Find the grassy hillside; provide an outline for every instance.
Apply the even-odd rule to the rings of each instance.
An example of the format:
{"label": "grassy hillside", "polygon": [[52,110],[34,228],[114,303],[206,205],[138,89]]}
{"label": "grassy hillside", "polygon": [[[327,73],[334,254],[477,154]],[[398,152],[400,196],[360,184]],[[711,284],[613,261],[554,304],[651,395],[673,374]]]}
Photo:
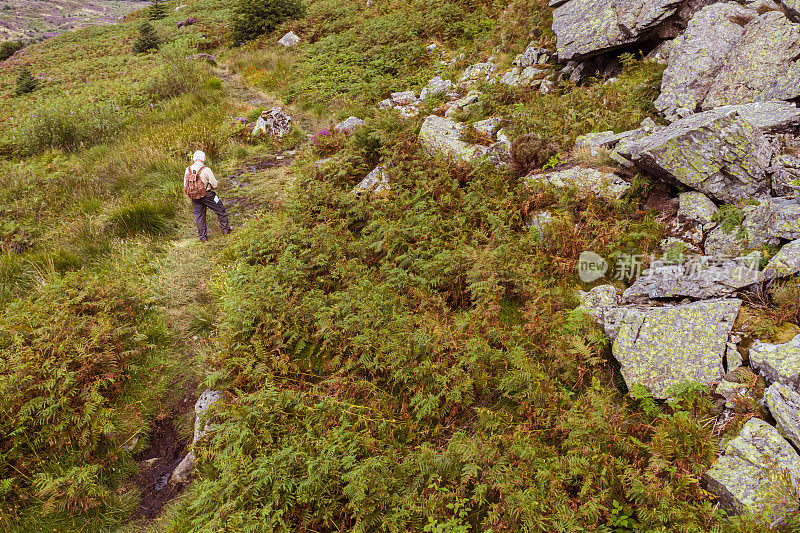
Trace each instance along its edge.
{"label": "grassy hillside", "polygon": [[[720,512],[698,481],[722,435],[712,426],[713,400],[705,387],[691,388],[668,404],[624,388],[602,331],[576,309],[576,257],[590,248],[606,257],[652,251],[663,230],[645,201],[653,185],[643,176],[628,175],[635,191],[627,200],[578,199],[569,191],[525,188],[519,177],[486,165],[473,168],[426,156],[416,141],[422,119],[442,103],[429,101],[419,118],[406,121],[375,106],[392,91],[421,88],[437,71],[452,79],[468,65],[491,56],[504,68],[532,41],[552,45],[548,2],[469,0],[348,2],[307,0],[305,15],[242,47],[229,43],[231,3],[223,0],[183,0],[187,7],[154,24],[164,43],[159,51],[136,56],[130,50],[144,16],[135,13],[122,24],[82,29],[30,47],[0,68],[0,417],[0,528],[12,530],[255,531],[753,531],[754,517],[730,518]],[[570,159],[574,138],[585,132],[636,127],[651,112],[663,67],[631,56],[617,80],[576,87],[566,83],[550,94],[481,85],[484,94],[463,120],[502,115],[513,137],[534,132],[550,141],[556,160]],[[213,436],[199,447],[196,479],[155,521],[131,521],[145,489],[134,483],[158,426],[169,420],[184,439],[192,434],[194,397],[207,386],[225,391]],[[224,239],[214,227],[208,245],[199,244],[181,183],[189,155],[202,148],[222,183],[220,195],[229,205],[236,232]],[[283,141],[251,138],[234,118],[254,118],[277,102],[294,116],[294,131]],[[378,163],[390,165],[392,191],[388,197],[347,194]],[[329,134],[328,125],[353,113],[367,122],[352,134]],[[526,228],[531,213],[547,207],[555,218],[546,234]],[[15,97],[15,79],[27,67],[40,81],[37,91]],[[296,50],[277,47],[275,41],[291,28],[304,40]],[[755,313],[751,327],[769,327],[767,317]],[[179,30],[176,23],[191,15],[199,23]],[[740,411],[729,430],[753,415]]]}
{"label": "grassy hillside", "polygon": [[113,24],[132,11],[143,7],[143,0],[5,0],[0,8],[0,41],[13,40],[35,40],[97,24]]}

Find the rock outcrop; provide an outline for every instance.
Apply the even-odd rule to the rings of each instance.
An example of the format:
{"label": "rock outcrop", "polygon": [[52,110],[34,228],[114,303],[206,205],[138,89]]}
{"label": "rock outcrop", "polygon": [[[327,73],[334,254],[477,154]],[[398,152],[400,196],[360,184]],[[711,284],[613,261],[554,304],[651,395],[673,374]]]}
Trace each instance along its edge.
{"label": "rock outcrop", "polygon": [[798,504],[794,499],[789,497],[790,491],[797,491],[800,486],[800,457],[787,441],[780,435],[776,429],[760,419],[751,419],[745,425],[739,435],[726,445],[725,454],[703,475],[708,490],[717,496],[724,508],[735,513],[756,512],[767,512],[773,526],[780,525],[783,516],[798,509]]}
{"label": "rock outcrop", "polygon": [[723,105],[744,103],[776,99],[789,99],[800,96],[800,82],[796,77],[792,79],[792,74],[797,74],[795,65],[800,52],[800,25],[791,22],[779,11],[770,11],[758,17],[745,26],[743,35],[733,48],[711,87],[702,105],[702,109],[709,109]]}
{"label": "rock outcrop", "polygon": [[574,167],[566,170],[531,175],[526,178],[527,184],[544,183],[560,188],[573,187],[583,196],[596,195],[609,199],[619,199],[630,189],[630,184],[615,174],[601,171],[592,168]]}
{"label": "rock outcrop", "polygon": [[695,112],[699,105],[703,102],[717,75],[723,67],[732,49],[745,32],[741,22],[752,20],[757,14],[736,4],[719,2],[703,8],[692,17],[685,32],[673,41],[670,47],[670,59],[662,77],[661,93],[654,103],[655,107],[667,117],[681,117]]}
{"label": "rock outcrop", "polygon": [[768,384],[779,383],[790,386],[796,389],[800,388],[800,334],[790,341],[782,344],[774,344],[755,341],[749,351],[750,364],[752,368],[760,373]]}
{"label": "rock outcrop", "polygon": [[557,6],[554,11],[552,28],[556,35],[558,59],[562,62],[574,59],[584,59],[602,52],[613,50],[660,35],[675,37],[674,29],[667,24],[672,16],[678,14],[679,8],[687,8],[694,3],[683,0],[618,0],[611,2],[604,0],[570,0],[565,2],[554,2]]}
{"label": "rock outcrop", "polygon": [[744,119],[737,111],[724,114],[715,112],[693,115],[630,144],[621,155],[652,175],[669,182],[684,184],[715,199],[727,202],[766,196],[768,186],[765,175],[774,154],[773,148],[759,129]]}
{"label": "rock outcrop", "polygon": [[800,273],[800,240],[795,240],[782,247],[776,255],[772,257],[764,269],[763,274],[764,279],[769,280],[788,276]]}

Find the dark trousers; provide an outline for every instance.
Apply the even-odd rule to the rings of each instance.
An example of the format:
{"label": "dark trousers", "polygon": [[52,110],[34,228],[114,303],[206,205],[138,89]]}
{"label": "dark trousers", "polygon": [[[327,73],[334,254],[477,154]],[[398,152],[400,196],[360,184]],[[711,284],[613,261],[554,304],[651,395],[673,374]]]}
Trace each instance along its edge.
{"label": "dark trousers", "polygon": [[207,240],[206,212],[207,208],[212,210],[218,217],[221,228],[224,232],[230,231],[230,223],[229,223],[226,210],[222,202],[217,196],[214,191],[208,191],[205,197],[200,199],[192,199],[193,209],[198,231],[198,235],[201,240]]}

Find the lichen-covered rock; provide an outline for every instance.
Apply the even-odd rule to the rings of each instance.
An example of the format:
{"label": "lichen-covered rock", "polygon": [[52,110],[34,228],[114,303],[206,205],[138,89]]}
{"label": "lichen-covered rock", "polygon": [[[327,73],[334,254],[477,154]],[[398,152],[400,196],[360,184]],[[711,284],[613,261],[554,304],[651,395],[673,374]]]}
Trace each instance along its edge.
{"label": "lichen-covered rock", "polygon": [[796,22],[800,22],[800,0],[778,0],[779,3],[785,8],[791,19]]}
{"label": "lichen-covered rock", "polygon": [[525,68],[515,67],[500,78],[499,82],[509,86],[526,86],[534,88],[538,86],[547,73],[547,70],[533,66],[530,66]]}
{"label": "lichen-covered rock", "polygon": [[422,145],[429,153],[444,155],[463,162],[472,162],[487,155],[488,147],[470,144],[461,139],[466,125],[452,120],[434,115],[425,118],[420,131],[419,138]]}
{"label": "lichen-covered rock", "polygon": [[621,154],[652,175],[671,183],[681,183],[721,201],[729,202],[763,196],[767,193],[768,185],[765,178],[766,169],[770,166],[774,150],[760,130],[745,120],[736,111],[721,117],[711,114],[698,114],[676,121],[669,126],[630,144]]}
{"label": "lichen-covered rock", "polygon": [[777,429],[782,435],[793,443],[796,447],[800,447],[800,393],[780,383],[774,383],[765,390],[764,399],[769,410],[776,422]]}
{"label": "lichen-covered rock", "polygon": [[353,116],[352,116],[339,123],[335,125],[336,131],[341,132],[351,132],[360,126],[364,124],[363,120]]}
{"label": "lichen-covered rock", "polygon": [[496,116],[497,117],[492,117],[479,121],[472,123],[475,130],[490,138],[494,139],[499,126],[503,119],[502,117]]}
{"label": "lichen-covered rock", "polygon": [[754,248],[765,244],[777,245],[778,239],[793,240],[800,239],[800,203],[793,199],[775,198],[761,200],[757,206],[744,206],[745,216],[742,227],[747,237],[749,245]]}
{"label": "lichen-covered rock", "polygon": [[746,397],[749,389],[746,384],[732,382],[723,379],[716,387],[715,393],[722,396],[726,399],[725,407],[732,408],[735,406],[735,400]]}
{"label": "lichen-covered rock", "polygon": [[749,351],[750,364],[752,368],[760,373],[768,384],[778,382],[792,387],[796,389],[800,388],[800,334],[787,343],[781,344],[774,344],[755,341]]}
{"label": "lichen-covered rock", "polygon": [[618,329],[613,327],[615,314],[620,305],[620,300],[616,289],[610,285],[602,285],[592,288],[589,292],[578,291],[578,295],[580,302],[579,308],[594,318],[600,325],[604,326],[607,335],[613,340],[616,336]]}
{"label": "lichen-covered rock", "polygon": [[[787,94],[800,89],[800,84],[788,78],[788,73],[800,54],[800,25],[790,22],[782,12],[770,11],[758,17],[744,27],[744,33],[731,51],[725,64],[716,77],[702,104],[702,109],[709,109],[723,105],[774,99],[774,94],[781,92],[781,99],[794,98],[800,94]],[[774,87],[776,83],[783,87],[782,92]]]}
{"label": "lichen-covered rock", "polygon": [[783,246],[779,252],[774,256],[770,260],[764,269],[763,274],[764,278],[768,280],[792,275],[800,273],[800,240],[795,240]]}
{"label": "lichen-covered rock", "polygon": [[475,81],[480,79],[489,80],[498,67],[494,63],[488,62],[481,63],[477,63],[469,66],[464,70],[459,82]]}
{"label": "lichen-covered rock", "polygon": [[575,148],[583,148],[604,147],[608,146],[613,142],[618,141],[617,136],[614,132],[609,130],[610,131],[596,132],[591,132],[577,137],[575,143]]}
{"label": "lichen-covered rock", "polygon": [[800,457],[787,441],[771,426],[762,420],[753,418],[746,423],[739,435],[726,446],[725,453],[703,476],[708,490],[719,498],[722,507],[737,514],[767,512],[772,526],[777,526],[787,514],[796,511],[798,506],[797,501],[789,495],[800,487]]}
{"label": "lichen-covered rock", "polygon": [[577,189],[579,194],[583,196],[596,195],[608,199],[618,199],[625,195],[630,188],[630,184],[615,174],[604,172],[591,168],[584,168],[579,166],[564,170],[527,176],[526,181],[529,185],[535,183],[544,183],[561,188],[572,187]]}
{"label": "lichen-covered rock", "polygon": [[195,404],[195,412],[194,435],[192,443],[189,451],[172,473],[169,480],[172,483],[187,483],[190,479],[195,460],[194,446],[208,435],[212,428],[210,421],[205,419],[207,410],[222,397],[222,392],[209,389],[206,389],[201,395]]}
{"label": "lichen-covered rock", "polygon": [[278,42],[279,45],[286,47],[293,47],[300,43],[300,39],[294,32],[290,31],[284,35]]}
{"label": "lichen-covered rock", "polygon": [[722,68],[731,50],[745,32],[741,22],[752,20],[757,14],[736,4],[719,2],[703,8],[692,17],[685,32],[673,41],[670,51],[669,63],[663,74],[660,94],[654,103],[655,107],[667,117],[675,116],[679,108],[687,109],[693,112],[705,98],[716,76]]}
{"label": "lichen-covered rock", "polygon": [[619,308],[614,314],[615,327],[619,330],[612,347],[612,353],[621,366],[621,372],[628,386],[639,384],[647,388],[655,398],[663,399],[669,397],[676,386],[685,383],[704,383],[719,382],[724,371],[723,362],[728,338],[741,305],[741,300],[728,299],[724,300],[710,300],[674,306],[656,307],[642,309],[635,307]]}
{"label": "lichen-covered rock", "polygon": [[695,191],[690,191],[679,194],[678,198],[679,202],[679,207],[677,215],[680,220],[689,221],[696,221],[703,225],[713,223],[714,216],[719,211],[714,202],[702,193]]}
{"label": "lichen-covered rock", "polygon": [[513,62],[513,66],[523,69],[536,65],[540,65],[548,62],[551,57],[551,53],[548,49],[539,47],[536,43],[531,42],[523,53],[516,56]]}
{"label": "lichen-covered rock", "polygon": [[559,62],[590,57],[604,51],[611,50],[652,37],[654,29],[675,14],[680,6],[689,3],[682,0],[619,0],[612,2],[605,0],[571,0],[557,6],[553,12],[553,21],[552,28],[557,38],[557,50]]}
{"label": "lichen-covered rock", "polygon": [[369,191],[372,191],[375,196],[381,196],[387,194],[391,188],[389,180],[390,178],[386,165],[380,165],[375,168],[360,182],[355,186],[351,192],[351,194],[358,194]]}
{"label": "lichen-covered rock", "polygon": [[690,257],[688,261],[678,264],[666,264],[662,261],[654,261],[623,294],[623,300],[627,302],[640,302],[652,299],[672,299],[689,298],[702,300],[727,296],[742,288],[762,280],[758,269],[760,255],[729,259],[722,259],[708,256],[700,257]]}
{"label": "lichen-covered rock", "polygon": [[470,90],[467,95],[454,101],[450,106],[445,113],[445,117],[448,118],[465,109],[471,105],[475,104],[479,101],[481,94],[478,90]]}
{"label": "lichen-covered rock", "polygon": [[431,97],[446,93],[452,90],[454,85],[452,81],[447,79],[444,79],[437,75],[429,81],[427,85],[422,90],[420,96],[420,100],[424,100]]}

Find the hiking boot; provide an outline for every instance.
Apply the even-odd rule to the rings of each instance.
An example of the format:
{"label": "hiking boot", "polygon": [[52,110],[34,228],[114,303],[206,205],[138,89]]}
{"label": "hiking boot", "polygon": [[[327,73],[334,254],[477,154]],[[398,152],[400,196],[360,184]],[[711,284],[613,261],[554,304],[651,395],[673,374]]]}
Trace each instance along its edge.
{"label": "hiking boot", "polygon": [[209,240],[206,238],[199,238],[200,242],[206,242]]}
{"label": "hiking boot", "polygon": [[226,229],[223,229],[222,232],[225,235],[227,235],[231,233],[232,231],[232,229],[230,228]]}

